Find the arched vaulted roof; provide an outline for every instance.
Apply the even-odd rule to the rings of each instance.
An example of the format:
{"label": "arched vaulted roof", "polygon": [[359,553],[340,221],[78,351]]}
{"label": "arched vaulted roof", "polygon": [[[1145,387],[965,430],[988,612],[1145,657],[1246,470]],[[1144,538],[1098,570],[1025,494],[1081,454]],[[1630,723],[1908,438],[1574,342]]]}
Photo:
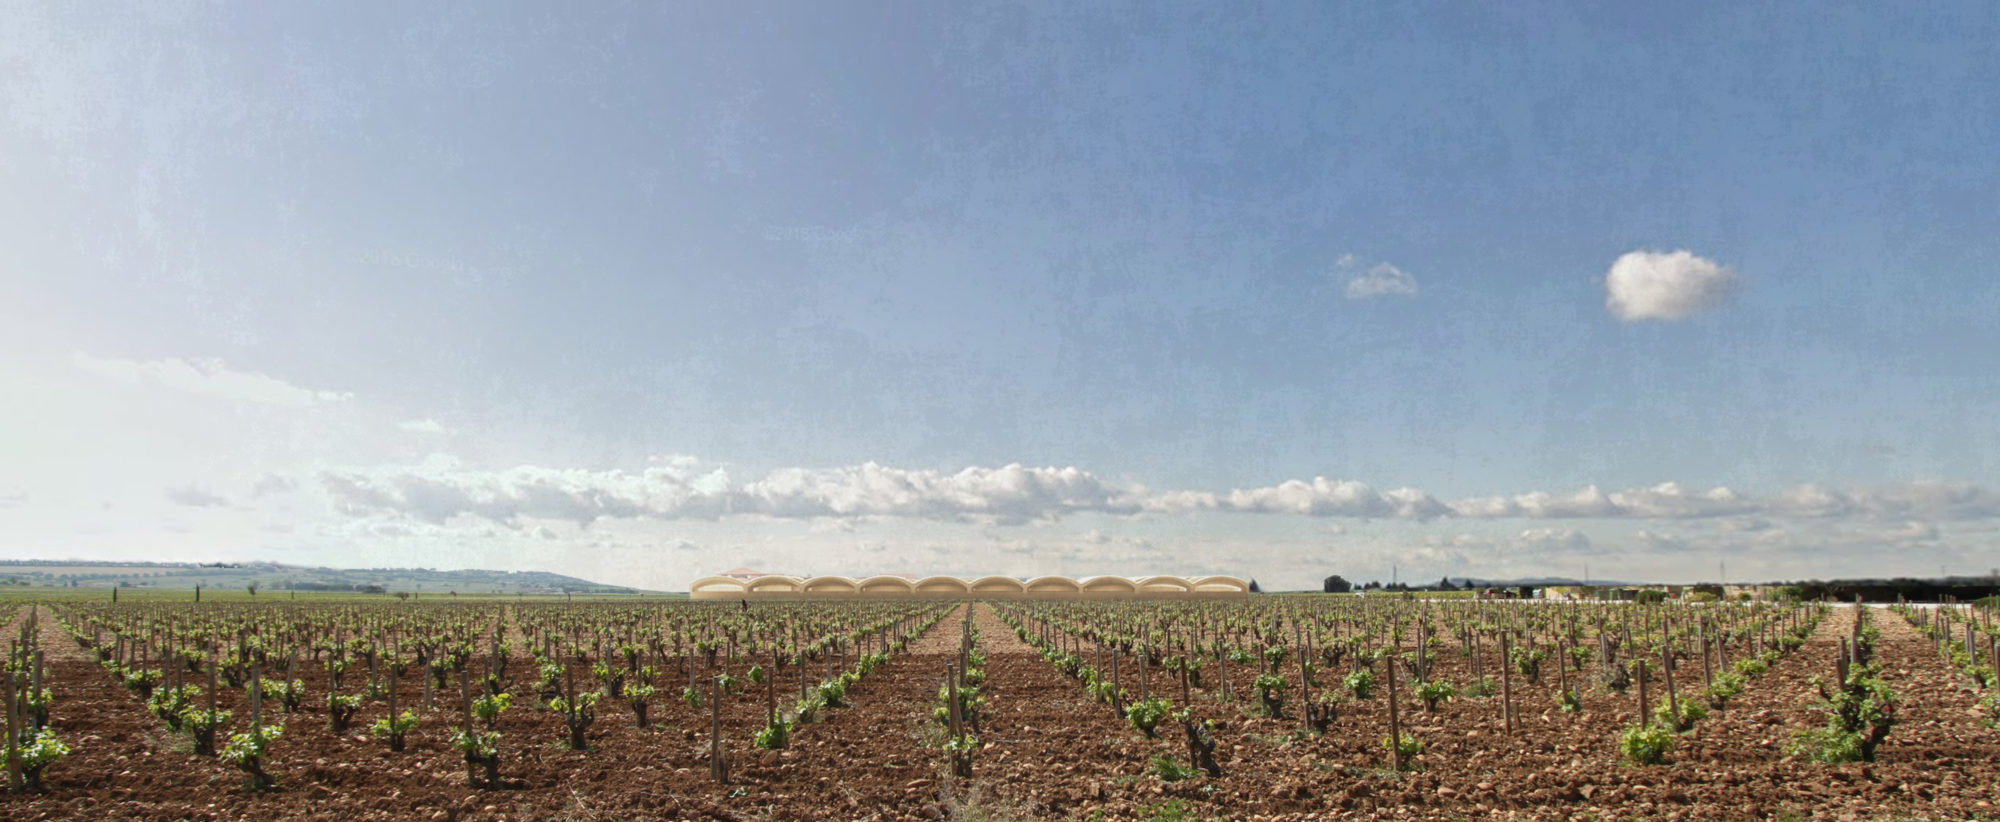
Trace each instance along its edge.
{"label": "arched vaulted roof", "polygon": [[861,580],[857,587],[863,593],[873,593],[877,592],[906,594],[914,592],[914,584],[911,580],[901,577],[890,575],[877,575]]}
{"label": "arched vaulted roof", "polygon": [[838,576],[797,577],[770,575],[745,580],[723,576],[707,576],[690,583],[690,597],[699,600],[746,599],[869,598],[967,598],[994,599],[1027,598],[1081,599],[1178,598],[1237,598],[1249,595],[1249,585],[1244,579],[1230,576],[1181,577],[1156,575],[1138,578],[1105,575],[1080,579],[1058,576],[1042,576],[1026,580],[998,574],[976,578],[932,576],[916,580],[897,575],[880,575],[860,579]]}
{"label": "arched vaulted roof", "polygon": [[971,591],[965,580],[953,577],[932,576],[921,579],[915,584],[914,589],[918,594],[965,594]]}
{"label": "arched vaulted roof", "polygon": [[986,576],[973,581],[968,586],[973,593],[1007,593],[1020,594],[1026,591],[1025,585],[1019,580],[1011,577],[1001,576]]}
{"label": "arched vaulted roof", "polygon": [[813,594],[844,594],[851,595],[859,592],[858,583],[851,578],[831,576],[815,576],[804,581],[797,589],[800,593]]}

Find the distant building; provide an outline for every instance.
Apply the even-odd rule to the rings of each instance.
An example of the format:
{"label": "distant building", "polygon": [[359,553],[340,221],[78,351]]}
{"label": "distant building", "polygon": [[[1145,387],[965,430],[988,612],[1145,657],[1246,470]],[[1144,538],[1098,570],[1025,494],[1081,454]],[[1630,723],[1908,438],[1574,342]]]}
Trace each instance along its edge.
{"label": "distant building", "polygon": [[1002,576],[971,578],[933,576],[920,579],[893,573],[862,578],[830,576],[800,577],[757,573],[748,569],[737,569],[694,581],[690,586],[690,597],[699,600],[763,599],[860,599],[864,598],[1017,599],[1103,599],[1178,598],[1220,599],[1245,597],[1254,590],[1252,583],[1241,578],[1225,576],[1186,577],[1164,576],[1137,577],[1103,576],[1080,578],[1046,576],[1024,579]]}

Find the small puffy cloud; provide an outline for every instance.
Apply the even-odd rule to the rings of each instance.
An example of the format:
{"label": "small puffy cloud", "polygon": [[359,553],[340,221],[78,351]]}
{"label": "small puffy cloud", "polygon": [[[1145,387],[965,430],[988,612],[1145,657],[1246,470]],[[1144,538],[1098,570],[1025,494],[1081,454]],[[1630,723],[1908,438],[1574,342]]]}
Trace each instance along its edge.
{"label": "small puffy cloud", "polygon": [[228,505],[228,499],[191,485],[167,488],[164,495],[173,504],[190,507],[222,507]]}
{"label": "small puffy cloud", "polygon": [[152,385],[189,393],[260,404],[300,407],[351,400],[352,394],[303,388],[260,373],[234,370],[218,359],[169,359],[142,361],[96,357],[76,352],[71,355],[71,364],[84,371],[132,385]]}
{"label": "small puffy cloud", "polygon": [[1414,276],[1387,262],[1380,262],[1364,268],[1363,263],[1352,254],[1345,254],[1339,259],[1337,266],[1343,275],[1347,276],[1346,295],[1349,300],[1364,300],[1382,297],[1415,297],[1418,293],[1418,286]]}
{"label": "small puffy cloud", "polygon": [[405,431],[428,434],[443,434],[448,433],[448,429],[435,419],[425,418],[424,419],[408,420],[397,423],[397,427]]}
{"label": "small puffy cloud", "polygon": [[1739,278],[1732,269],[1684,250],[1667,253],[1639,250],[1623,254],[1612,264],[1605,277],[1606,305],[1613,315],[1627,322],[1648,320],[1677,321],[1722,303],[1736,290]]}

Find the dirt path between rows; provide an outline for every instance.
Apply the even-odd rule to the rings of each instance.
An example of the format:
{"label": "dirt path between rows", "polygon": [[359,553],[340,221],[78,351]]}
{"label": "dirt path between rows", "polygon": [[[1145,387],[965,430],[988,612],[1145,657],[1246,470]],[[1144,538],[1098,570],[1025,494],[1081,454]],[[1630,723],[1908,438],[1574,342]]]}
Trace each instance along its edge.
{"label": "dirt path between rows", "polygon": [[48,607],[37,605],[38,630],[37,641],[47,661],[75,661],[79,662],[94,661],[94,655],[83,647],[60,626],[54,613]]}
{"label": "dirt path between rows", "polygon": [[1957,671],[1946,669],[1930,639],[1917,632],[1903,617],[1885,608],[1874,609],[1874,621],[1881,633],[1874,653],[1883,678],[1897,694],[1899,721],[1877,751],[1878,765],[1908,764],[1922,775],[1908,789],[1921,795],[1926,792],[1961,803],[1987,802],[1983,812],[2000,803],[2000,792],[1991,781],[1967,779],[1961,776],[1973,764],[2000,761],[2000,730],[1984,727],[1976,703],[1980,696]]}

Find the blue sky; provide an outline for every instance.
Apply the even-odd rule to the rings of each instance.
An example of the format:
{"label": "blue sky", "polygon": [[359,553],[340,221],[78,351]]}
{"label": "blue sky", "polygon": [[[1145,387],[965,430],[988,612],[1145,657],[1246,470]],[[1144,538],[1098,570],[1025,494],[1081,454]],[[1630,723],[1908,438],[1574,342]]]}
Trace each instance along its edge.
{"label": "blue sky", "polygon": [[0,406],[0,556],[268,558],[298,562],[566,569],[664,587],[740,563],[831,572],[1235,572],[1294,587],[1326,575],[1580,573],[1695,579],[1725,560],[1737,576],[1986,570],[2000,545],[2000,382],[1992,379],[2000,251],[2000,10],[1983,3],[1867,8],[1800,4],[1419,6],[882,4],[345,6],[337,10],[246,4],[64,4],[6,1],[0,43],[0,374],[14,399]]}

